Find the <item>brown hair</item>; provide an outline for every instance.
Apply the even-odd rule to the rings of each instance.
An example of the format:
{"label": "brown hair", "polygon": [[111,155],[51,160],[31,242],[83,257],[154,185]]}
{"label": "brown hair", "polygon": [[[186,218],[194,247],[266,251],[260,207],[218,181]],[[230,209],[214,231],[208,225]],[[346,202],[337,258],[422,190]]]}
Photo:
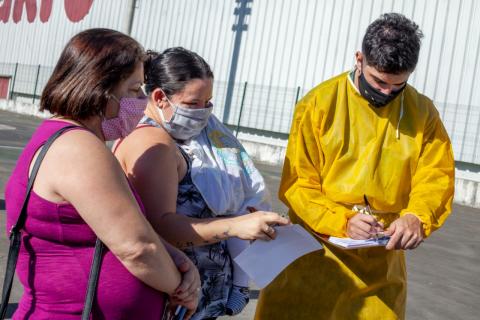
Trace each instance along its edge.
{"label": "brown hair", "polygon": [[123,80],[129,77],[134,71],[137,64],[144,61],[146,56],[142,47],[136,40],[118,31],[97,28],[80,32],[69,41],[63,51],[52,74],[43,91],[40,104],[40,111],[47,110],[52,114],[66,117],[75,120],[83,120],[95,115],[103,114],[109,98],[109,93]]}

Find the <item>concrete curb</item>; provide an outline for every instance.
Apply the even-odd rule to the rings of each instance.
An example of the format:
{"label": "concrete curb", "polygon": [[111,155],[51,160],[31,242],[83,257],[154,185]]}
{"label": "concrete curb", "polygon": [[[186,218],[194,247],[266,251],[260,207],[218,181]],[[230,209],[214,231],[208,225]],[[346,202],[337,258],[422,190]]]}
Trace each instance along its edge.
{"label": "concrete curb", "polygon": [[0,110],[3,110],[17,113],[22,114],[34,116],[41,118],[48,118],[52,115],[48,112],[43,112],[39,111],[39,106],[29,103],[18,102],[11,100],[0,99]]}

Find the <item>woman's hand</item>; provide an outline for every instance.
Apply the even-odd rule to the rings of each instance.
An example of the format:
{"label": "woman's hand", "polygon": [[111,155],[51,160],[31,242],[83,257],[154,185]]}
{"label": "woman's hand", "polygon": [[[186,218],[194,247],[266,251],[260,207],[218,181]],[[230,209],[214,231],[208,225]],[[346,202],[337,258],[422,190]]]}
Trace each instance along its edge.
{"label": "woman's hand", "polygon": [[234,236],[244,240],[254,240],[258,239],[267,240],[275,239],[276,235],[274,226],[290,224],[290,221],[276,213],[264,211],[257,211],[252,213],[247,214],[236,217],[231,221],[230,236]]}
{"label": "woman's hand", "polygon": [[194,313],[197,307],[200,294],[201,283],[199,274],[197,268],[193,263],[184,253],[176,249],[174,255],[171,251],[170,253],[175,264],[182,275],[182,280],[180,286],[176,289],[174,294],[170,298],[171,305],[180,305],[185,306],[188,310],[185,319],[189,319]]}

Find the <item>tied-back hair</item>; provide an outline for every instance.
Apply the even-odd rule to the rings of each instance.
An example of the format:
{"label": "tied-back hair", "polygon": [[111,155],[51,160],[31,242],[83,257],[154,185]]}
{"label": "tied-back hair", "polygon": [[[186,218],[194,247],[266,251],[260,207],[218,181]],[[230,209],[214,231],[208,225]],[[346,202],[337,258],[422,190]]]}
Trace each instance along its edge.
{"label": "tied-back hair", "polygon": [[104,113],[110,94],[121,81],[129,77],[140,63],[144,62],[146,58],[143,47],[134,39],[118,31],[100,28],[96,28],[83,31],[74,36],[66,45],[42,93],[40,104],[40,111],[47,110],[53,114],[76,120],[83,120],[95,115],[100,115]]}
{"label": "tied-back hair", "polygon": [[205,60],[198,54],[181,47],[174,47],[165,50],[161,53],[149,50],[147,52],[147,58],[144,64],[145,78],[145,85],[146,93],[149,94],[157,88],[161,88],[168,97],[182,91],[187,83],[193,79],[204,79],[213,78],[213,73]]}

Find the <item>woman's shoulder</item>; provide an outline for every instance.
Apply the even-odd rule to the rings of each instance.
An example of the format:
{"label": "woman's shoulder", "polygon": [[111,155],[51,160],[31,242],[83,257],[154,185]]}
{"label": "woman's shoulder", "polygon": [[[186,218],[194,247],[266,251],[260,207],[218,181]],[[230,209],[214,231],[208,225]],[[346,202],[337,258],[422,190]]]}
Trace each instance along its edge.
{"label": "woman's shoulder", "polygon": [[133,147],[137,146],[150,147],[156,145],[162,145],[175,148],[176,144],[174,140],[170,136],[163,128],[156,127],[149,125],[139,125],[135,130],[126,137],[122,143],[128,146]]}
{"label": "woman's shoulder", "polygon": [[42,172],[55,173],[47,175],[46,184],[52,183],[57,186],[74,185],[82,181],[91,181],[95,182],[104,177],[103,173],[113,171],[118,165],[115,159],[102,140],[98,138],[95,134],[87,130],[69,130],[58,137],[48,150],[38,174],[40,179],[42,176]]}
{"label": "woman's shoulder", "polygon": [[164,129],[147,125],[143,125],[138,127],[131,133],[114,147],[114,154],[123,166],[130,167],[137,163],[139,159],[143,159],[142,163],[146,164],[146,160],[151,166],[168,161],[174,161],[178,150],[175,142]]}
{"label": "woman's shoulder", "polygon": [[136,128],[130,135],[125,138],[124,145],[124,152],[140,155],[150,151],[151,154],[161,158],[169,157],[177,153],[177,144],[165,130],[161,128],[150,126],[141,126]]}
{"label": "woman's shoulder", "polygon": [[65,154],[71,154],[82,153],[87,151],[91,154],[93,152],[102,152],[105,150],[103,141],[98,138],[94,133],[82,127],[78,126],[78,127],[68,130],[58,137],[55,142],[52,146],[52,150],[55,149],[62,151],[66,151]]}

